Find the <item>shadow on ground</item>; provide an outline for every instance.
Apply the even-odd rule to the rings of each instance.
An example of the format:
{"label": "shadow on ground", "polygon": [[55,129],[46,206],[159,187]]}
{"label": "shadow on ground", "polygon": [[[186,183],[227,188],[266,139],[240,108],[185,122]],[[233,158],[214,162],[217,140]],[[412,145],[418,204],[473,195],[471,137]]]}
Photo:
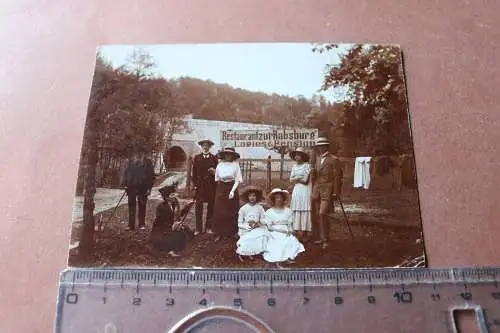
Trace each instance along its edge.
{"label": "shadow on ground", "polygon": [[[154,267],[255,268],[263,268],[265,263],[261,259],[240,263],[237,259],[235,252],[236,239],[224,240],[215,244],[209,235],[205,234],[196,237],[181,254],[180,258],[172,258],[163,253],[152,250],[147,242],[151,225],[147,229],[132,232],[126,231],[128,211],[126,205],[118,208],[112,217],[112,210],[104,211],[102,216],[105,223],[104,230],[95,234],[95,257],[91,260],[83,261],[78,254],[78,248],[70,249],[69,266],[78,267],[105,267],[143,266]],[[407,205],[403,212],[408,219],[412,219],[414,223],[403,223],[399,225],[376,222],[376,217],[366,214],[366,224],[363,220],[363,214],[349,215],[354,239],[352,239],[346,224],[341,214],[334,214],[331,221],[331,245],[326,251],[309,242],[304,243],[306,251],[298,256],[295,264],[290,265],[291,268],[324,267],[352,268],[357,267],[387,267],[394,266],[409,258],[419,257],[423,252],[423,243],[417,243],[421,230],[420,221],[414,221],[415,211],[409,213]],[[154,220],[154,210],[160,201],[150,199],[147,210],[147,221]],[[78,241],[82,223],[74,223],[72,235],[72,242]],[[194,228],[194,209],[187,216],[190,225]],[[406,200],[403,195],[399,200]]]}

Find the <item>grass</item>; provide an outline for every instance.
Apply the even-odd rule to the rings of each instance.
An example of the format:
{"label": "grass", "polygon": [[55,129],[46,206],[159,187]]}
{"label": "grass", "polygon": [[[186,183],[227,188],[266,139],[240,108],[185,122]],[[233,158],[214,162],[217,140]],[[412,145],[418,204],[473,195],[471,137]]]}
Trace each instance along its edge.
{"label": "grass", "polygon": [[[103,213],[104,221],[111,220],[105,226],[103,231],[95,234],[95,257],[91,260],[83,261],[78,254],[78,249],[71,249],[69,257],[69,265],[84,267],[108,266],[117,267],[133,266],[166,267],[187,267],[198,266],[208,268],[222,267],[229,268],[263,268],[265,263],[261,260],[239,263],[235,253],[235,240],[224,240],[215,244],[209,235],[204,234],[195,238],[182,253],[180,258],[172,258],[149,247],[148,239],[155,208],[160,202],[156,200],[149,200],[147,211],[147,230],[131,232],[125,231],[128,216],[127,205],[119,207],[113,217],[111,209]],[[351,225],[354,236],[353,241],[342,216],[334,215],[331,219],[331,246],[326,250],[322,250],[314,244],[309,242],[304,243],[307,252],[299,255],[293,267],[299,268],[316,267],[336,267],[340,268],[361,267],[385,267],[398,265],[402,261],[420,256],[423,252],[423,244],[415,241],[420,237],[421,227],[419,223],[402,228],[379,222],[372,222],[378,217],[360,215]],[[372,203],[387,204],[387,196],[398,196],[398,193],[375,193],[371,199]],[[406,212],[409,206],[394,208],[394,214],[407,218],[416,218],[410,213]],[[78,241],[82,223],[76,223],[73,229],[72,236],[73,241]],[[194,208],[188,215],[186,221],[194,229]],[[407,198],[414,198],[414,194],[406,193],[399,195],[404,203]]]}

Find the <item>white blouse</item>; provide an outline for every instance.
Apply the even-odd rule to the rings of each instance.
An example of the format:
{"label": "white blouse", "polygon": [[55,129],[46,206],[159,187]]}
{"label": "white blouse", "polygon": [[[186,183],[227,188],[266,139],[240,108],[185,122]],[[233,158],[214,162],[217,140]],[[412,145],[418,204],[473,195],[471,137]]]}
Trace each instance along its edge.
{"label": "white blouse", "polygon": [[263,220],[265,212],[263,207],[257,203],[253,205],[247,203],[241,207],[238,214],[238,225],[239,229],[250,230],[249,221],[261,222]]}
{"label": "white blouse", "polygon": [[304,163],[300,165],[298,164],[294,164],[292,168],[290,176],[290,180],[298,180],[307,181],[311,170],[310,164],[308,163]]}
{"label": "white blouse", "polygon": [[264,218],[264,222],[270,230],[276,230],[292,232],[293,230],[292,226],[293,222],[293,212],[289,207],[285,207],[281,209],[276,208],[272,207],[265,212]]}
{"label": "white blouse", "polygon": [[239,182],[243,182],[242,173],[238,162],[229,162],[221,161],[217,166],[215,172],[215,181],[230,182],[235,181]]}

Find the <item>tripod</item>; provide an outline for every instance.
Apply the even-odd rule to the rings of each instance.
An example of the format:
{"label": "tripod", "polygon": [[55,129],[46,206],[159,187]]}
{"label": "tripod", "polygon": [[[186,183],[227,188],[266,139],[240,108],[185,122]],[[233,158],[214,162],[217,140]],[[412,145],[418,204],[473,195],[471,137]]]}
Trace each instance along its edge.
{"label": "tripod", "polygon": [[354,242],[354,236],[346,213],[344,207],[343,203],[340,197],[341,196],[334,196],[336,197],[332,198],[332,203],[334,211],[335,211],[335,201],[338,201],[340,205],[343,215],[345,222],[349,230],[350,236],[351,234],[351,238]]}

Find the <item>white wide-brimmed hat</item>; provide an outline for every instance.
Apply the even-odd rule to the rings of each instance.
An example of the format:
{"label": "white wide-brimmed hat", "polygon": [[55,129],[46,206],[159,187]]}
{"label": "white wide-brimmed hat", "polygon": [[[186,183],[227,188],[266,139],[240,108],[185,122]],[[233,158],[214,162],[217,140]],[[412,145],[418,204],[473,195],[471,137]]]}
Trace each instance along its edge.
{"label": "white wide-brimmed hat", "polygon": [[240,154],[237,153],[233,147],[224,147],[224,148],[220,150],[217,154],[217,158],[222,159],[225,157],[223,156],[229,155],[231,156],[233,160],[239,159],[240,158]]}
{"label": "white wide-brimmed hat", "polygon": [[326,146],[330,145],[330,143],[326,137],[319,137],[316,141],[315,143],[315,147],[322,146]]}
{"label": "white wide-brimmed hat", "polygon": [[289,197],[289,192],[286,190],[279,188],[275,188],[269,193],[268,198],[273,204],[274,202],[274,196],[277,194],[281,194],[284,196],[284,200],[287,201]]}
{"label": "white wide-brimmed hat", "polygon": [[310,157],[309,158],[309,154],[304,148],[300,147],[290,152],[289,155],[292,160],[294,160],[296,155],[299,154],[303,156],[303,160],[306,161],[308,161]]}

